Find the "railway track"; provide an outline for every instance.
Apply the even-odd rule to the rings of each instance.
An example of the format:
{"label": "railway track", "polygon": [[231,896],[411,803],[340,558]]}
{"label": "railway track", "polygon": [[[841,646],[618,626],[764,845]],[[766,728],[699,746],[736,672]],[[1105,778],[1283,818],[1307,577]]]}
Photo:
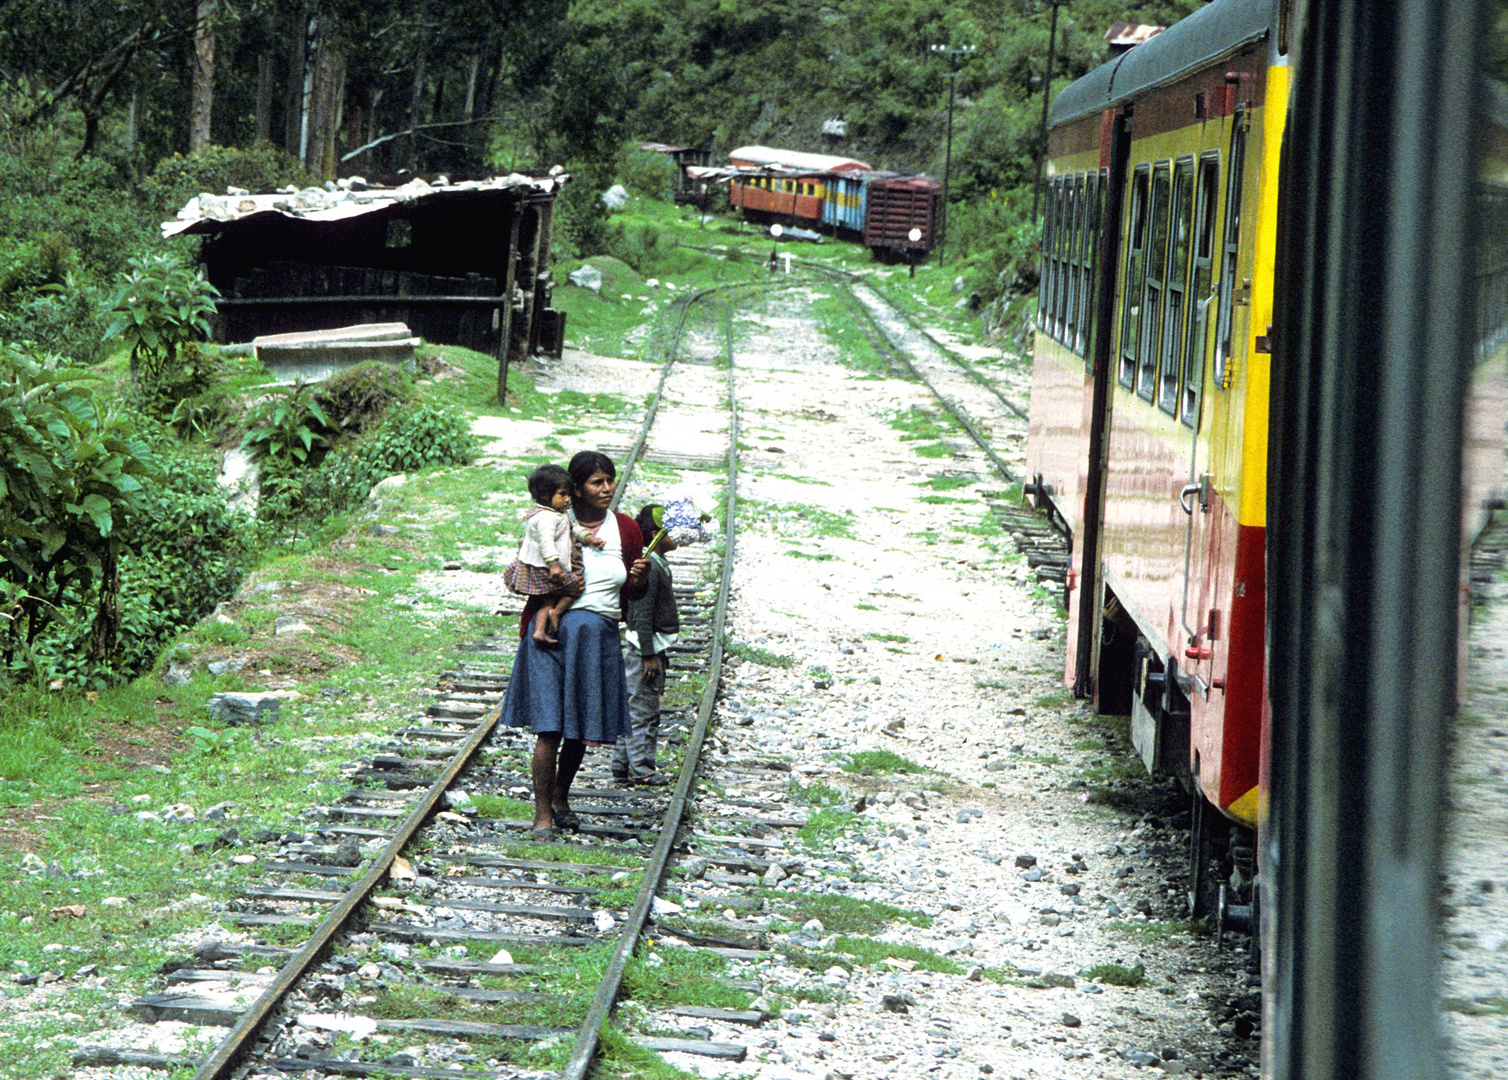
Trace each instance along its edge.
{"label": "railway track", "polygon": [[[729,697],[716,705],[727,730],[704,729],[720,678],[712,663],[724,639],[715,599],[725,591],[726,565],[694,547],[671,553],[685,630],[673,662],[666,721],[671,760],[701,758],[671,789],[624,788],[612,782],[603,750],[592,750],[572,796],[583,827],[554,845],[528,842],[527,734],[483,730],[494,721],[514,643],[505,636],[474,641],[438,672],[429,706],[349,771],[349,789],[307,817],[307,828],[255,847],[257,877],[222,914],[215,939],[186,945],[163,966],[164,984],[130,1004],[136,1017],[234,1028],[242,1041],[170,1055],[94,1048],[77,1053],[74,1067],[117,1078],[136,1065],[213,1076],[585,1076],[605,1052],[619,1068],[647,1049],[722,1060],[823,1060],[846,1071],[872,1047],[869,1013],[899,1024],[910,988],[889,985],[911,962],[895,952],[858,962],[837,914],[847,899],[897,916],[886,904],[934,906],[911,894],[920,878],[894,890],[860,869],[879,846],[902,857],[925,833],[914,781],[849,780],[844,710],[807,722],[840,701],[868,713],[871,678],[853,654],[868,654],[911,695],[927,677],[895,672],[890,624],[871,635],[850,623],[790,645],[756,636],[770,625],[767,579],[760,611],[741,610],[736,646],[767,644],[824,665],[782,676],[758,660],[725,676]],[[653,418],[616,428],[627,511],[675,478],[729,476],[727,448],[740,442],[727,410],[741,376],[728,331],[731,315],[750,306],[736,290],[702,295],[678,313]],[[747,440],[761,454],[746,483],[746,518],[767,525],[751,507],[800,497],[780,493],[823,455],[824,429],[859,439],[884,422],[884,405],[863,420],[815,408],[853,384],[797,350],[816,323],[796,299],[739,323],[754,334],[742,372],[750,416]],[[1016,983],[1057,994],[1031,951],[1052,946],[1011,909],[1024,943],[986,953],[966,983],[993,1001]],[[971,705],[942,697],[893,721],[889,712],[853,717],[908,754],[952,735],[927,714]],[[861,834],[877,823],[852,791],[867,792],[872,811],[910,806],[899,829],[855,843],[795,839],[803,825],[825,828],[813,808],[853,817]],[[989,839],[965,840],[965,813],[927,816],[932,841],[964,860]],[[760,575],[764,548],[779,556],[810,531],[746,536],[741,574]],[[1040,917],[1088,931],[1089,904],[1054,894]],[[813,571],[807,589],[822,590],[832,547],[818,539],[793,566]],[[763,457],[781,439],[768,416],[798,417],[787,458]],[[878,605],[917,602],[878,575],[868,585]],[[1032,764],[1011,746],[985,788]],[[790,370],[809,371],[819,386],[786,398]],[[919,1020],[906,1038],[929,1048],[940,1022]],[[959,458],[927,472],[951,477],[988,466]],[[973,874],[992,879],[1013,857],[1004,848]],[[1053,886],[1011,884],[1008,871],[993,885],[1007,897]],[[892,461],[882,451],[864,475],[888,484]],[[347,920],[321,944],[316,939],[345,907]],[[845,1010],[838,981],[865,1007]],[[958,910],[951,893],[928,918]],[[810,695],[818,671],[832,690]],[[732,499],[724,533],[732,553]]]}
{"label": "railway track", "polygon": [[[945,345],[896,304],[852,273],[804,261],[802,266],[845,291],[872,331],[871,338],[900,366],[928,388],[942,407],[953,416],[1008,486],[1021,485],[1020,453],[1024,450],[1028,417],[1026,404],[1012,400],[999,387]],[[1019,493],[996,492],[986,496],[992,512],[1028,562],[1039,583],[1050,588],[1065,588],[1069,555],[1068,538],[1057,522],[1021,503]]]}
{"label": "railway track", "polygon": [[[636,471],[722,469],[727,512],[719,560],[710,565],[697,548],[671,555],[685,630],[671,669],[702,692],[665,716],[668,743],[681,762],[676,785],[661,792],[622,788],[611,779],[604,747],[590,752],[575,792],[582,828],[565,843],[528,845],[528,734],[496,726],[513,641],[496,637],[477,642],[439,680],[429,708],[351,772],[351,786],[307,836],[288,837],[220,923],[229,933],[164,966],[165,986],[130,1006],[137,1018],[230,1027],[230,1034],[196,1063],[140,1052],[92,1048],[76,1057],[77,1066],[196,1067],[195,1080],[251,1076],[454,1076],[457,1064],[473,1076],[513,1077],[523,1065],[554,1067],[560,1077],[587,1077],[611,1012],[625,1000],[624,977],[646,962],[635,954],[646,934],[656,934],[662,950],[699,951],[722,960],[756,960],[766,955],[761,937],[725,931],[662,897],[670,872],[698,877],[737,894],[800,868],[781,836],[806,822],[787,802],[790,764],[756,757],[716,763],[714,785],[697,788],[720,671],[729,572],[735,544],[737,406],[731,311],[744,286],[694,293],[679,307],[656,392],[632,446],[603,448],[622,460],[620,492],[634,492]],[[873,289],[838,278],[887,347],[954,414],[1008,484],[1015,476],[990,443],[992,433],[1022,421],[1008,403],[982,423],[958,400],[958,368]],[[730,983],[716,1005],[644,1003],[651,1029],[692,1031],[632,1040],[645,1049],[741,1061],[748,1049],[732,1032],[757,1026],[770,1015],[749,1005],[758,985]],[[1056,535],[1033,514],[1002,497],[990,501],[1022,546],[1049,549]],[[710,412],[727,417],[720,453],[703,441],[683,446],[661,432],[707,431]],[[725,910],[758,909],[757,898],[722,897]],[[735,800],[706,794],[735,787]]]}
{"label": "railway track", "polygon": [[[1027,403],[1016,400],[930,332],[901,307],[856,274],[806,259],[793,259],[800,272],[837,287],[848,299],[870,340],[898,372],[907,373],[926,386],[946,412],[957,421],[1007,486],[1016,487],[1022,483],[1021,464],[1029,418]],[[1019,493],[1003,491],[986,496],[991,510],[1028,562],[1040,585],[1065,591],[1070,547],[1061,522],[1022,504]],[[692,247],[706,254],[724,256],[728,252],[714,248]]]}
{"label": "railway track", "polygon": [[[628,789],[611,779],[605,746],[590,751],[574,793],[582,827],[565,842],[529,844],[528,733],[497,726],[513,640],[493,637],[473,644],[441,678],[429,709],[351,771],[351,785],[306,835],[286,837],[220,923],[228,933],[165,965],[166,986],[130,1005],[138,1019],[229,1026],[231,1031],[210,1053],[193,1063],[150,1053],[91,1048],[74,1058],[77,1066],[196,1067],[196,1080],[235,1076],[456,1076],[518,1076],[519,1062],[557,1067],[561,1077],[586,1077],[610,1013],[624,998],[624,974],[645,964],[634,951],[651,931],[665,952],[749,960],[763,955],[761,941],[709,931],[661,896],[671,871],[739,890],[797,869],[780,836],[805,822],[784,804],[790,764],[753,757],[718,761],[713,786],[697,789],[719,677],[729,575],[735,544],[737,408],[729,305],[722,289],[690,297],[680,310],[657,393],[620,473],[620,491],[634,492],[634,469],[712,465],[704,447],[682,450],[662,430],[701,430],[711,409],[725,417],[726,437],[718,460],[726,493],[724,533],[714,559],[695,547],[670,555],[684,630],[670,662],[673,681],[700,691],[666,709],[662,729],[679,769],[674,788]],[[761,1010],[724,1006],[749,1002],[759,987],[734,983],[711,1005],[644,1003],[655,1029],[681,1024],[737,1031],[769,1019]],[[741,1061],[746,1047],[708,1032],[634,1038],[644,1048]],[[708,795],[724,786],[739,787],[740,799]]]}

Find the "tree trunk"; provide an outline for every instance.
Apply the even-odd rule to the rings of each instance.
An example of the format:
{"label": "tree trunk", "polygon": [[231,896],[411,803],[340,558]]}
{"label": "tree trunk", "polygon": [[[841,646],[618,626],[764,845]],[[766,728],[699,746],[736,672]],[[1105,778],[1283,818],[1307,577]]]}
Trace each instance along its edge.
{"label": "tree trunk", "polygon": [[140,120],[144,93],[139,83],[132,88],[128,109],[127,120],[124,136],[124,149],[128,158],[134,158],[138,145],[140,134]]}
{"label": "tree trunk", "polygon": [[469,123],[474,119],[477,87],[482,58],[480,54],[473,54],[469,59],[464,115],[464,119]]}
{"label": "tree trunk", "polygon": [[[415,59],[409,114],[409,128],[412,133],[419,125],[426,67],[428,41],[422,43]],[[419,172],[418,134],[410,134],[408,138],[409,147],[408,166],[412,171]]]}
{"label": "tree trunk", "polygon": [[341,123],[346,69],[342,28],[332,19],[319,21],[313,68],[313,80],[310,96],[306,148],[304,164],[324,180],[334,180],[337,159],[336,138]]}
{"label": "tree trunk", "polygon": [[216,0],[197,0],[195,28],[189,147],[190,153],[203,149],[211,144],[211,120],[214,92],[214,69],[215,37],[210,23],[215,12]]}
{"label": "tree trunk", "polygon": [[304,111],[304,96],[306,57],[307,14],[300,6],[292,12],[287,40],[289,44],[284,119],[284,149],[292,155],[301,156],[301,135]]}
{"label": "tree trunk", "polygon": [[273,102],[275,71],[275,59],[270,53],[264,52],[258,56],[258,82],[255,118],[255,140],[259,143],[269,142],[271,138],[271,117]]}

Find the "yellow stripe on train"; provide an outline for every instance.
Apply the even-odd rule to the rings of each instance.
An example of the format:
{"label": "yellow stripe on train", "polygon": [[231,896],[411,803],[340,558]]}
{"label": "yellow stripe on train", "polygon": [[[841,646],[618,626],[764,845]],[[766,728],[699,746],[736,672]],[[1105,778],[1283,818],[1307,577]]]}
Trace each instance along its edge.
{"label": "yellow stripe on train", "polygon": [[1256,828],[1258,815],[1260,786],[1254,786],[1223,809],[1229,816],[1252,828]]}

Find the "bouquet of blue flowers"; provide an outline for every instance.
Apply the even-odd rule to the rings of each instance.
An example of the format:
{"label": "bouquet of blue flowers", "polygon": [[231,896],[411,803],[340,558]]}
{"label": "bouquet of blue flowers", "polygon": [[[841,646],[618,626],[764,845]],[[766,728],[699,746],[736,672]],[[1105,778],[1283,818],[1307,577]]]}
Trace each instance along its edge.
{"label": "bouquet of blue flowers", "polygon": [[657,530],[646,546],[646,554],[653,552],[667,535],[679,546],[711,540],[711,534],[706,525],[712,520],[710,515],[698,509],[690,498],[668,499],[663,505],[656,506],[652,514]]}

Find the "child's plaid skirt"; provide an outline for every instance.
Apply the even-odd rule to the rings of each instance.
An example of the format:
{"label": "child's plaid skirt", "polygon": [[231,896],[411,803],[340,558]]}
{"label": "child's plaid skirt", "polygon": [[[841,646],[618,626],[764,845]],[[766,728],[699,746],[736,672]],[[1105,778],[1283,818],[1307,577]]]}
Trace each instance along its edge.
{"label": "child's plaid skirt", "polygon": [[584,592],[584,573],[580,545],[573,538],[569,576],[562,583],[552,578],[547,567],[529,565],[515,558],[503,572],[504,583],[512,593],[530,596],[563,596],[578,597]]}

